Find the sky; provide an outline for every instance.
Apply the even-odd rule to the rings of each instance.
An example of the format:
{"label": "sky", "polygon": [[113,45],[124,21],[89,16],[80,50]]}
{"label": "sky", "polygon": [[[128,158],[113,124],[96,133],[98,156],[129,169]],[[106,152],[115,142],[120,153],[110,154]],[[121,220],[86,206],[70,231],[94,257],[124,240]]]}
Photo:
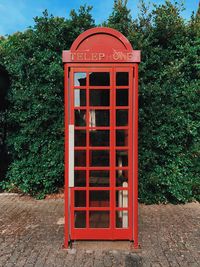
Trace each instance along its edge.
{"label": "sky", "polygon": [[[11,34],[18,31],[22,31],[26,30],[29,26],[33,26],[34,22],[33,17],[41,16],[43,11],[47,9],[49,13],[55,16],[59,16],[63,17],[68,18],[71,10],[73,9],[77,10],[79,6],[85,4],[93,6],[92,15],[95,20],[96,24],[99,24],[106,20],[110,14],[111,14],[114,0],[0,0],[0,35],[6,35]],[[183,2],[185,6],[185,11],[183,11],[182,15],[185,19],[189,19],[193,11],[197,11],[199,0],[177,0]],[[132,17],[135,18],[137,17],[139,0],[128,0],[128,6],[131,11]],[[161,4],[165,2],[164,0],[144,0],[147,2],[152,2],[157,4]]]}

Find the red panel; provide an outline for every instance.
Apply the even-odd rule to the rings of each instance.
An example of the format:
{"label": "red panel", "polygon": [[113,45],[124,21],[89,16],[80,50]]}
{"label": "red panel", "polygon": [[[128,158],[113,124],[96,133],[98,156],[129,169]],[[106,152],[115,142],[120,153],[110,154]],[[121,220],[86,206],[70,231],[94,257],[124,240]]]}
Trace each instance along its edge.
{"label": "red panel", "polygon": [[113,29],[104,27],[100,27],[96,28],[90,29],[78,36],[78,37],[74,42],[71,47],[70,51],[63,51],[63,62],[90,62],[88,63],[94,62],[98,63],[99,62],[140,62],[140,51],[133,50],[131,45],[127,38],[119,32]]}
{"label": "red panel", "polygon": [[[111,229],[103,229],[105,228],[99,229],[93,229],[89,228],[91,229],[73,229],[72,231],[73,239],[76,240],[130,240],[131,242],[132,238],[132,235],[131,237],[129,229],[116,229],[112,230],[112,236],[111,233]],[[114,235],[114,239],[113,237]]]}
{"label": "red panel", "polygon": [[[95,27],[97,28],[93,28],[86,31],[80,35],[78,37],[73,43],[70,49],[71,51],[82,50],[86,50],[91,48],[90,42],[92,42],[93,48],[91,49],[95,49],[95,47],[99,47],[100,46],[104,52],[107,48],[112,49],[118,48],[129,51],[129,53],[132,49],[132,47],[130,43],[126,37],[116,30],[111,28],[103,27]],[[106,38],[105,40],[109,41],[107,42],[109,43],[100,43],[102,40],[102,38]],[[95,44],[94,40],[96,40]]]}
{"label": "red panel", "polygon": [[95,52],[89,51],[85,52],[85,50],[83,50],[76,52],[67,51],[63,51],[63,62],[73,63],[74,62],[86,62],[90,63],[95,62],[100,62],[104,63],[109,62],[114,62],[112,63],[120,62],[124,63],[125,62],[139,63],[141,60],[141,54],[139,50],[133,50],[130,52],[125,51],[127,50],[117,50],[113,51],[106,50],[106,51],[102,53],[99,47],[97,51],[96,49]]}

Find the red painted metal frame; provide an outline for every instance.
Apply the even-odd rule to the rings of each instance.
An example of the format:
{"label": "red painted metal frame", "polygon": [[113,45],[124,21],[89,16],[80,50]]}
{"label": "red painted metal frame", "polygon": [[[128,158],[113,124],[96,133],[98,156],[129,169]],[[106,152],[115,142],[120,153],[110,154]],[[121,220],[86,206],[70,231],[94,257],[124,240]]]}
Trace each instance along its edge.
{"label": "red painted metal frame", "polygon": [[132,110],[133,108],[133,220],[134,224],[133,231],[134,249],[139,247],[138,240],[138,107],[138,64],[135,64],[134,69],[134,80],[133,101]]}
{"label": "red painted metal frame", "polygon": [[117,63],[121,62],[124,63],[140,63],[140,50],[133,50],[132,46],[125,36],[116,30],[110,28],[102,27],[96,28],[90,29],[86,31],[80,35],[78,37],[71,46],[70,51],[63,51],[63,62],[71,63],[75,62],[86,63],[90,63],[94,62],[99,63],[112,63],[110,62]]}
{"label": "red painted metal frame", "polygon": [[[105,67],[95,64],[95,68],[87,65],[82,66],[69,64],[70,69],[71,67],[70,76],[70,80],[73,81],[73,73],[76,72],[93,72],[91,71],[102,72],[109,71],[114,73],[123,71],[124,72],[129,72],[129,86],[116,87],[123,89],[129,88],[129,106],[122,106],[116,107],[114,103],[112,103],[110,107],[100,107],[102,109],[112,110],[111,127],[93,127],[93,129],[106,129],[113,128],[113,132],[114,134],[116,129],[129,129],[129,146],[117,147],[115,145],[115,133],[110,140],[110,147],[93,147],[87,146],[86,150],[103,150],[110,149],[114,154],[116,150],[125,150],[129,149],[129,167],[116,167],[114,162],[111,162],[111,167],[75,167],[75,170],[96,170],[94,169],[103,170],[111,170],[111,176],[115,178],[115,171],[119,169],[129,170],[129,204],[128,208],[129,212],[129,229],[121,229],[115,228],[115,210],[123,210],[114,206],[115,191],[111,189],[111,193],[114,194],[111,198],[112,199],[111,208],[74,208],[74,190],[89,190],[89,188],[71,188],[71,209],[70,207],[71,221],[70,233],[72,239],[124,239],[135,240],[137,235],[136,222],[136,213],[132,217],[133,211],[133,202],[132,196],[134,196],[133,191],[133,165],[137,161],[133,159],[134,155],[132,154],[133,148],[133,138],[132,140],[134,130],[132,127],[133,118],[132,113],[134,116],[133,103],[134,99],[133,94],[134,90],[133,81],[134,81],[133,72],[135,66],[126,64],[122,66],[117,64],[113,68],[112,64]],[[88,228],[84,229],[76,229],[73,227],[74,223],[74,210],[87,210],[85,211],[94,210],[112,210],[110,219],[111,223],[111,229],[92,229]],[[115,126],[115,109],[130,109],[128,127],[124,126]],[[69,123],[74,124],[74,109],[81,109],[78,107],[73,107],[72,104],[70,114],[71,114]],[[73,92],[74,88],[82,88],[70,85],[70,93],[71,103],[73,103]],[[120,187],[115,188],[114,180],[112,182],[111,188],[118,190],[126,190],[126,188]],[[85,106],[80,108],[86,110],[97,109],[98,107]],[[115,92],[115,80],[112,78],[111,91]],[[108,190],[108,188],[90,188],[90,190]],[[77,127],[74,129],[89,129],[89,127]],[[75,150],[85,150],[83,147],[76,147]],[[84,90],[89,90],[89,85],[86,85]],[[114,161],[115,155],[111,156],[111,161]],[[115,94],[110,97],[114,102]],[[87,215],[87,227],[89,224],[89,220]],[[131,226],[134,225],[134,231],[134,233]],[[87,174],[87,184],[89,179]],[[137,207],[135,207],[134,211],[137,211]],[[67,189],[65,193],[69,193]],[[87,98],[87,103],[90,101]],[[134,203],[137,204],[137,199]],[[87,196],[87,203],[89,200]],[[133,223],[133,219],[134,217],[134,224]]]}
{"label": "red painted metal frame", "polygon": [[68,99],[68,88],[69,84],[68,81],[68,77],[69,69],[67,65],[64,65],[64,101],[65,105],[64,114],[65,136],[64,153],[64,163],[65,167],[64,172],[65,186],[64,190],[65,196],[65,204],[64,208],[65,216],[64,238],[64,247],[67,248],[70,240],[69,239],[69,196],[68,169],[69,165],[68,162],[69,158],[68,151],[68,139],[69,141],[68,134],[69,116],[68,107],[69,103]]}
{"label": "red painted metal frame", "polygon": [[[109,240],[126,239],[134,241],[134,247],[138,249],[138,146],[138,64],[134,63],[133,58],[128,62],[124,60],[113,63],[113,59],[108,62],[103,61],[89,62],[77,60],[77,62],[73,62],[66,57],[66,51],[64,51],[63,56],[64,68],[65,121],[65,236],[64,247],[67,249],[70,239],[100,239]],[[83,188],[68,188],[68,169],[69,165],[68,144],[68,125],[74,123],[74,109],[84,109],[89,111],[91,109],[110,110],[110,127],[95,127],[95,129],[110,129],[114,135],[110,139],[110,147],[89,147],[89,133],[87,133],[87,139],[86,148],[87,158],[86,167],[75,167],[76,170],[86,170],[87,176],[87,183],[84,189],[101,190],[110,190],[110,207],[89,207],[89,190],[87,194],[86,208],[74,207],[74,190],[83,190]],[[110,98],[111,102],[109,107],[73,107],[73,88],[80,88],[72,85],[74,71],[87,72],[87,84],[84,89],[89,92],[89,72],[109,71],[111,74],[111,83],[109,87],[113,94]],[[123,208],[123,210],[128,210],[128,229],[115,228],[115,210],[122,210],[122,208],[115,207],[115,190],[126,190],[126,188],[120,187],[115,187],[115,171],[119,169],[124,170],[129,169],[128,185],[129,191],[128,208]],[[124,51],[135,53],[137,54],[137,60],[134,62],[140,62],[139,51],[132,50],[131,46],[127,39],[120,33],[112,29],[106,28],[96,28],[87,31],[79,36],[72,45],[70,52],[78,52],[80,47],[92,37],[107,34],[113,36],[113,43],[111,47],[115,48],[115,43],[117,38],[121,42],[124,47]],[[116,108],[115,101],[115,71],[129,71],[129,108],[120,106]],[[115,153],[116,149],[115,140],[115,129],[126,129],[129,128],[128,147],[117,147],[118,150],[129,150],[128,167],[115,167]],[[89,210],[110,210],[110,228],[93,229],[89,227]],[[89,170],[110,170],[110,178],[111,182],[110,187],[106,188],[95,187],[89,188]],[[89,152],[91,149],[96,150],[110,150],[111,160],[109,167],[89,167]],[[74,210],[87,210],[86,229],[74,228]],[[129,113],[128,126],[115,126],[115,109],[128,109]],[[84,127],[76,127],[76,129],[84,129],[89,130],[89,123]],[[99,51],[98,47],[90,47],[92,52]],[[83,150],[83,147],[76,147],[75,150]],[[89,93],[87,93],[87,104],[89,104]],[[104,52],[109,53],[109,51],[106,51],[107,43],[104,47]],[[86,121],[88,121],[89,112],[86,112],[87,116]],[[116,88],[122,89],[125,88],[120,86]],[[92,86],[92,88],[97,89],[97,86]],[[98,87],[103,90],[102,86]]]}
{"label": "red painted metal frame", "polygon": [[[80,35],[77,38],[73,43],[70,49],[71,52],[79,50],[79,46],[86,40],[92,36],[99,34],[107,34],[115,38],[121,42],[124,47],[124,50],[130,51],[134,50],[133,49],[130,43],[126,37],[119,32],[117,30],[106,27],[100,27],[96,28],[93,28],[88,30],[84,32]],[[104,48],[104,52],[106,49],[106,45]]]}

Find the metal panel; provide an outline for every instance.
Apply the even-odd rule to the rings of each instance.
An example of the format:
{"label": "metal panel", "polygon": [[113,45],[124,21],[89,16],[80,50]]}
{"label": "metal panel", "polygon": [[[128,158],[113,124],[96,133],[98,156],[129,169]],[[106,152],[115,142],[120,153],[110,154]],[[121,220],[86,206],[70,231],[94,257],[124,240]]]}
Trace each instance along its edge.
{"label": "metal panel", "polygon": [[69,127],[69,187],[74,187],[74,125],[70,124]]}

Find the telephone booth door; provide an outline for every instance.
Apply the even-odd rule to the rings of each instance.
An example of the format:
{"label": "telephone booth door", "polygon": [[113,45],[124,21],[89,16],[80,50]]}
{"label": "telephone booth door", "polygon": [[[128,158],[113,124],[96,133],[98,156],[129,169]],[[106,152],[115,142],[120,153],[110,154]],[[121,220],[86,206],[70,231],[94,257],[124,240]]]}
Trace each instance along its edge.
{"label": "telephone booth door", "polygon": [[[65,198],[65,247],[70,240],[134,240],[135,246],[137,246],[137,137],[137,130],[137,90],[137,64],[131,64],[126,62],[120,63],[109,63],[79,62],[77,63],[71,62],[65,65],[65,97],[65,124],[66,128],[65,155],[65,173],[66,177]],[[98,28],[104,31],[108,28]],[[75,52],[71,58],[75,58]],[[96,32],[98,29],[91,29]]]}

